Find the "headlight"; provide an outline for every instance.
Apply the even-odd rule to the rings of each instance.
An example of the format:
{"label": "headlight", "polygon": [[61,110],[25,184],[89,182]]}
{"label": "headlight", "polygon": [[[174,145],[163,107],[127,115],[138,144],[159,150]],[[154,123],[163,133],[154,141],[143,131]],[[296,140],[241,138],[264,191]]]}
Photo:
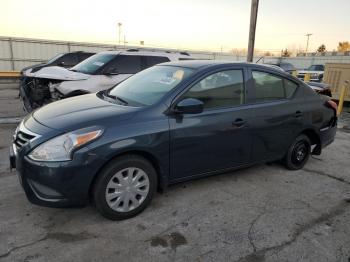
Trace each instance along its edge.
{"label": "headlight", "polygon": [[24,119],[22,119],[17,126],[14,133],[14,136],[17,136],[17,132],[18,133],[21,126],[22,124],[23,126]]}
{"label": "headlight", "polygon": [[51,93],[55,91],[55,90],[61,83],[62,82],[56,83],[52,83],[50,82],[48,86],[49,86],[49,89]]}
{"label": "headlight", "polygon": [[94,126],[89,128],[81,129],[61,135],[50,140],[40,145],[33,150],[28,156],[31,159],[37,161],[67,161],[72,159],[72,152],[77,148],[98,138],[102,134],[103,130]]}
{"label": "headlight", "polygon": [[15,130],[14,135],[16,136],[19,130],[19,128],[21,125],[23,121],[23,119],[17,126]]}

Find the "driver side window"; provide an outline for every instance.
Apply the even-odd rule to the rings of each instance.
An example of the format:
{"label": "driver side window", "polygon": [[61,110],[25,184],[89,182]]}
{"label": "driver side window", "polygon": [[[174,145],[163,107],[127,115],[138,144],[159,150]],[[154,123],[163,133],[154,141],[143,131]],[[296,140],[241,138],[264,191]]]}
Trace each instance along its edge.
{"label": "driver side window", "polygon": [[184,98],[194,98],[199,100],[204,103],[204,109],[210,109],[232,107],[240,105],[244,103],[244,91],[243,74],[242,70],[226,70],[207,76],[192,87],[185,93]]}

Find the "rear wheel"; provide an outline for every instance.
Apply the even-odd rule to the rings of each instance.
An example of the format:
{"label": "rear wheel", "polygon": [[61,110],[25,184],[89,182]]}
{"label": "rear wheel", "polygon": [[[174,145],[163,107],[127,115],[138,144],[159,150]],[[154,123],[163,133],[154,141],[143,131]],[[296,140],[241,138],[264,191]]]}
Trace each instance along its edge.
{"label": "rear wheel", "polygon": [[292,144],[289,148],[285,158],[285,164],[288,169],[292,170],[296,170],[301,169],[305,165],[309,158],[311,151],[311,143],[309,138],[305,135],[299,135]]}
{"label": "rear wheel", "polygon": [[116,159],[105,167],[101,172],[98,177],[93,190],[93,195],[95,204],[98,211],[105,217],[112,220],[118,220],[130,218],[138,214],[144,210],[150,202],[154,194],[157,187],[157,177],[156,172],[152,165],[144,158],[134,155],[127,155]]}

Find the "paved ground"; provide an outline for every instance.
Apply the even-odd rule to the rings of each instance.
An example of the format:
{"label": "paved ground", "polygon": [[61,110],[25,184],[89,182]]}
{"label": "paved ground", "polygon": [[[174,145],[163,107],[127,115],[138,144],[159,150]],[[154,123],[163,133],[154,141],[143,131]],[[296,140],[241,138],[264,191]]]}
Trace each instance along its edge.
{"label": "paved ground", "polygon": [[[166,193],[157,195],[149,208],[137,217],[119,222],[113,222],[103,219],[92,207],[65,209],[53,209],[34,206],[27,201],[14,173],[9,172],[7,158],[7,148],[15,125],[0,125],[0,261],[173,261],[280,261],[350,261],[350,131],[341,127],[350,124],[350,114],[344,114],[335,142],[325,150],[322,155],[311,159],[304,169],[296,172],[288,171],[279,164],[261,165],[231,173],[172,186]],[[0,90],[0,113],[7,117],[21,116],[20,107],[14,89]]]}

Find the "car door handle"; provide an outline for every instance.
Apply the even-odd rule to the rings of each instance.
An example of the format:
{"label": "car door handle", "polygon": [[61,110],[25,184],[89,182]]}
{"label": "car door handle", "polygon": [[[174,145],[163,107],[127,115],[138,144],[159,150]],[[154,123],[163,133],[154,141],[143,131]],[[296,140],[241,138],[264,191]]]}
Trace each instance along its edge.
{"label": "car door handle", "polygon": [[236,128],[241,128],[245,126],[246,121],[242,120],[244,119],[239,118],[237,119],[233,122],[232,121],[232,126]]}
{"label": "car door handle", "polygon": [[296,111],[295,116],[297,118],[301,117],[303,114],[301,111]]}

